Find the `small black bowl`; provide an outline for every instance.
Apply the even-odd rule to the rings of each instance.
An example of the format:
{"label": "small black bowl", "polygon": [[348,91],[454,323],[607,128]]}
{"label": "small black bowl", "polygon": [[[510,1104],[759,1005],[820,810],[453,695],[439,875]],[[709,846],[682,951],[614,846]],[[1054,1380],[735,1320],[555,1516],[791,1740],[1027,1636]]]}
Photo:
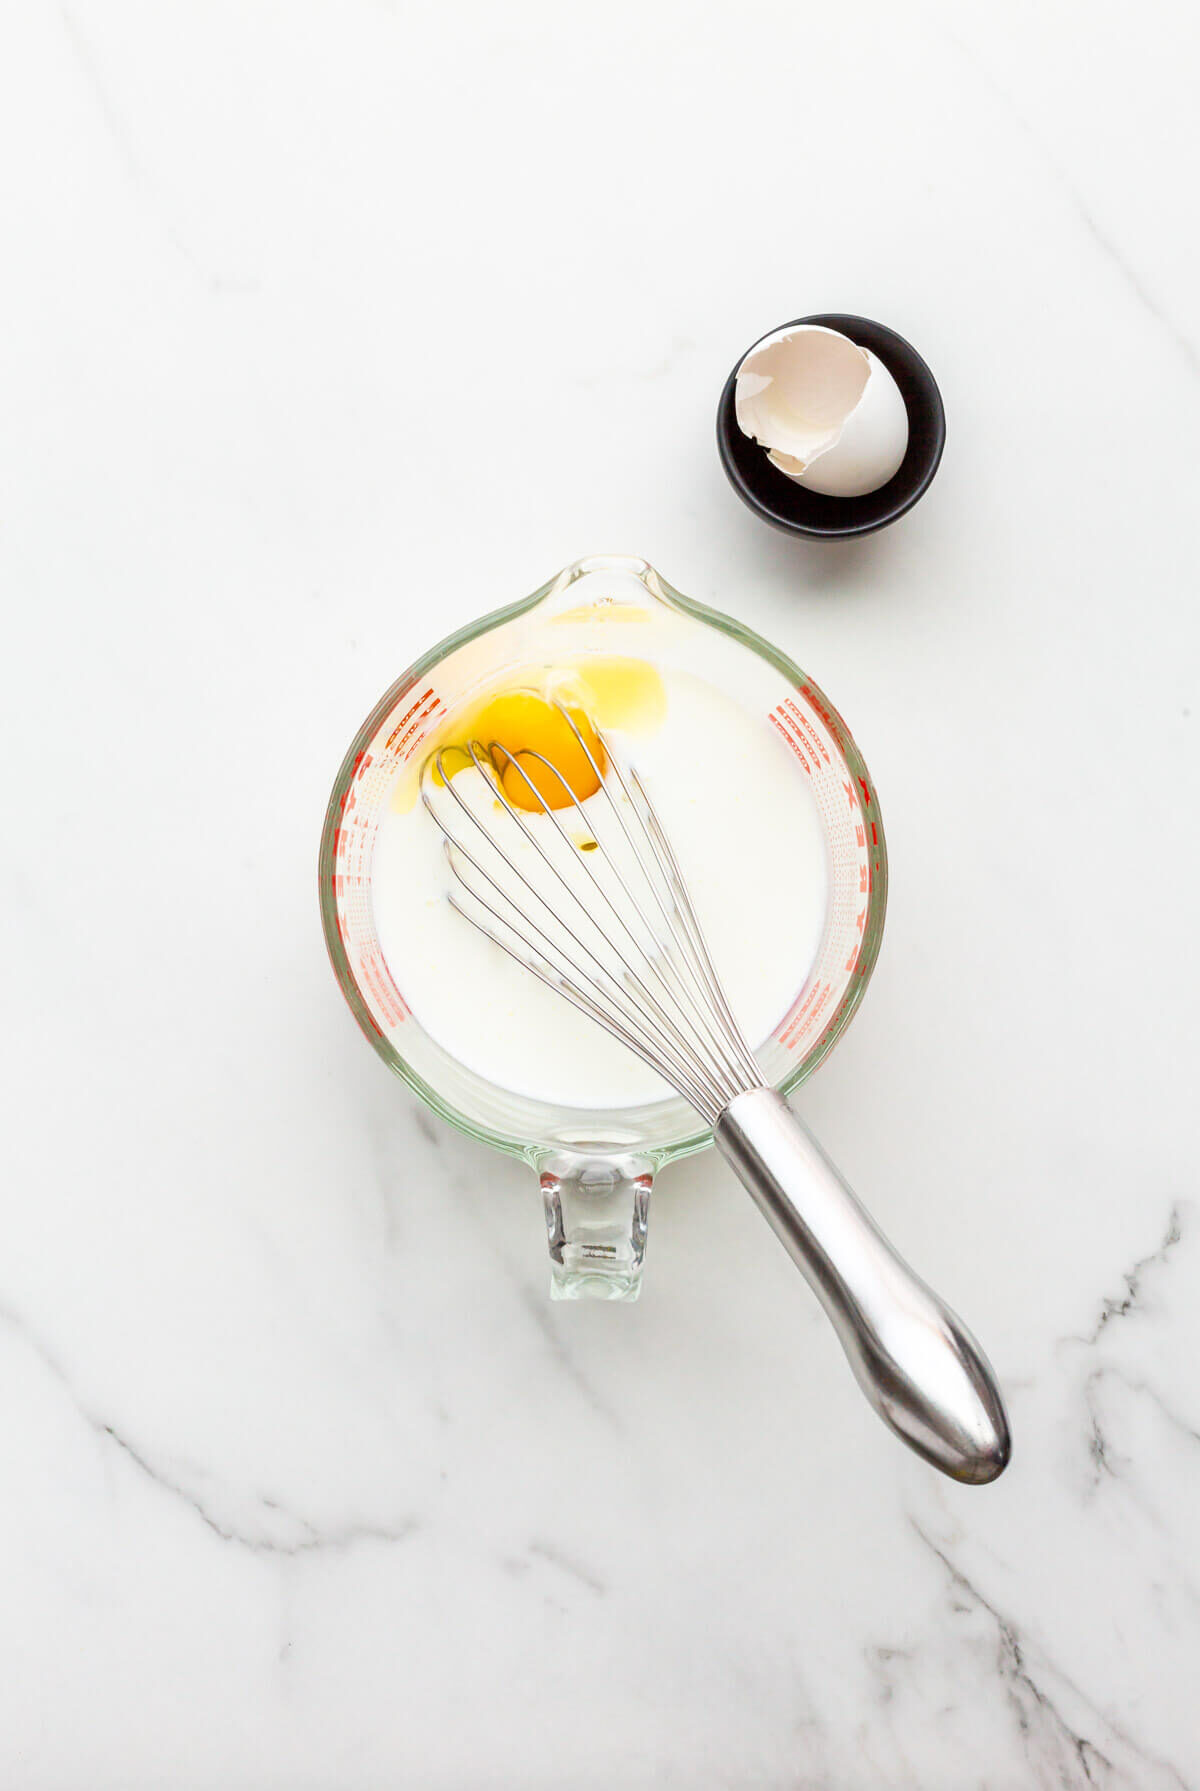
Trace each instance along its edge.
{"label": "small black bowl", "polygon": [[740,356],[723,389],[717,416],[718,449],[726,475],[743,501],[764,520],[789,533],[827,539],[857,537],[882,528],[908,511],[924,493],[938,468],[945,441],[945,415],[940,393],[927,363],[905,339],[878,322],[850,314],[818,314],[795,320],[781,329],[809,323],[834,329],[877,356],[894,377],[908,411],[909,439],[904,460],[895,475],[877,491],[845,499],[812,492],[795,483],[769,461],[765,450],[738,428],[735,412],[736,373],[746,356]]}

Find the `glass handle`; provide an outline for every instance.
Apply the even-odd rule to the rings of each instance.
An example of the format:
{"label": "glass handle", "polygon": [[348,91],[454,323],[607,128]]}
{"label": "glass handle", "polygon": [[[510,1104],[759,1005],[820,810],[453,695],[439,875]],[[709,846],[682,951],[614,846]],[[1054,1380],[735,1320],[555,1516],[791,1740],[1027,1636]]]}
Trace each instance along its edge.
{"label": "glass handle", "polygon": [[561,1300],[591,1298],[628,1301],[639,1297],[644,1257],[654,1163],[642,1155],[591,1154],[561,1150],[541,1156],[537,1163],[544,1206],[551,1263],[551,1299]]}

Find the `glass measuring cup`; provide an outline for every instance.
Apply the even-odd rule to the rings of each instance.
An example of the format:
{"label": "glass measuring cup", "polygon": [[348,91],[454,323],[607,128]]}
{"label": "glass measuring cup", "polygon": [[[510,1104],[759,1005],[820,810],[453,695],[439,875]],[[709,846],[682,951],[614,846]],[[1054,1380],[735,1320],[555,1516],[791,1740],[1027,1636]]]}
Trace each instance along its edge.
{"label": "glass measuring cup", "polygon": [[422,759],[444,718],[505,672],[594,654],[645,659],[704,678],[781,736],[804,770],[827,845],[829,896],[822,940],[810,973],[758,1055],[765,1081],[787,1094],[816,1069],[844,1030],[861,999],[878,953],[886,901],[887,861],[877,799],[865,765],[843,721],[814,683],[784,655],[737,621],[685,598],[640,559],[600,556],[574,562],[526,599],[478,620],[432,649],[388,690],[358,731],[334,783],[320,842],[320,899],[326,939],[337,980],[360,1026],[381,1057],[434,1111],[473,1137],[528,1162],[538,1176],[546,1215],[554,1298],[636,1298],[642,1276],[651,1185],[659,1166],[709,1145],[712,1135],[680,1097],[626,1109],[570,1108],[518,1094],[486,1079],[445,1051],[412,1014],[382,954],[372,903],[372,870],[376,838],[396,780]]}

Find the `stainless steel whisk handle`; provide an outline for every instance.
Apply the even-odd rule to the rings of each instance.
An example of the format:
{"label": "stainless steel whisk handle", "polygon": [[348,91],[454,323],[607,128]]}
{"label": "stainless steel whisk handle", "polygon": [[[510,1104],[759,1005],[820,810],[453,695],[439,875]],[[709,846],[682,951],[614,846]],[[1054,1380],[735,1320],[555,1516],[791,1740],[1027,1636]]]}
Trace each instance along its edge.
{"label": "stainless steel whisk handle", "polygon": [[734,1097],[714,1126],[715,1141],[814,1290],[831,1319],[858,1382],[880,1416],[916,1453],[957,1481],[969,1484],[989,1483],[1003,1471],[1011,1451],[1010,1433],[1001,1395],[987,1358],[961,1321],[900,1259],[824,1152],[774,1089],[764,1087]]}

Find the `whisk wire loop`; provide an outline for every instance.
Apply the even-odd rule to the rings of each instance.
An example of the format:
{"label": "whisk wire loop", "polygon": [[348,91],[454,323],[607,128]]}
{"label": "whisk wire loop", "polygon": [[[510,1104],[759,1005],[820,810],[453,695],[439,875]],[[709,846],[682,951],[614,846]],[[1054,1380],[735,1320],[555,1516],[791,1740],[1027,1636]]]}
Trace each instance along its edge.
{"label": "whisk wire loop", "polygon": [[[621,766],[601,736],[608,764],[653,856],[658,876],[652,875],[610,786],[572,715],[558,704],[559,710],[592,768],[602,792],[654,896],[676,946],[691,961],[694,947],[682,937],[676,922],[677,916],[698,941],[707,973],[692,960],[688,966],[710,996],[719,993],[718,1005],[727,1026],[727,1033],[716,1032],[711,1039],[730,1078],[734,1093],[756,1086],[761,1079],[752,1054],[722,994],[681,872],[649,797],[635,770],[630,769],[630,779],[636,784],[646,815],[634,801]],[[712,1013],[702,1000],[703,1013],[694,1000],[690,1003],[701,1024],[711,1025]],[[665,883],[670,896],[670,907],[663,901],[659,880]],[[748,1074],[751,1079],[748,1085],[741,1079]]]}
{"label": "whisk wire loop", "polygon": [[[593,893],[598,896],[624,934],[626,946],[604,935],[604,942],[616,955],[637,998],[647,1004],[659,1023],[675,1027],[674,1041],[701,1076],[714,1074],[714,1066],[696,1049],[695,1014],[689,1022],[663,972],[663,965],[674,973],[674,966],[664,951],[627,880],[620,886],[652,941],[653,951],[638,936],[589,861],[575,847],[555,811],[519,760],[497,743],[490,744],[489,757],[482,760],[471,745],[479,769],[490,779],[499,801],[597,932],[602,932],[594,914],[550,858],[523,815],[509,799],[501,778],[496,777],[496,754],[502,754],[507,764],[513,765],[565,847],[572,870],[581,869]],[[560,770],[541,754],[528,750],[523,756],[539,763],[555,778],[589,833],[594,831],[573,789]],[[677,1010],[672,1020],[655,998],[644,977],[627,955],[630,950],[642,961],[645,970],[653,976]],[[588,953],[607,975],[607,969],[593,953]],[[567,926],[561,914],[555,913],[556,924]],[[678,1030],[682,1019],[685,1030]]]}
{"label": "whisk wire loop", "polygon": [[[423,792],[423,800],[436,818],[450,849],[446,856],[459,885],[542,962],[542,968],[478,921],[478,916],[451,897],[458,912],[544,982],[574,1000],[575,993],[586,997],[574,1003],[630,1044],[631,1032],[640,1042],[639,1054],[704,1112],[698,1098],[706,1083],[704,1062],[687,1050],[688,1039],[671,1032],[664,1040],[661,1024],[649,1024],[639,1000],[650,1003],[651,1015],[662,1012],[625,956],[613,947],[628,980],[618,980],[560,911],[551,909],[545,895],[530,883],[501,843],[453,788],[438,754],[438,771],[460,811],[476,826],[522,890],[550,914],[556,928],[566,934],[595,967],[591,972],[549,935],[480,862]],[[568,896],[586,911],[542,846],[501,794],[500,800]],[[460,853],[520,922],[492,907],[463,874],[453,852]],[[555,958],[565,960],[576,980],[574,993]],[[541,943],[542,950],[527,936],[532,932]],[[667,1056],[667,1068],[654,1053]]]}
{"label": "whisk wire loop", "polygon": [[[678,864],[643,782],[634,770],[624,771],[604,735],[596,734],[603,766],[565,706],[555,704],[594,774],[612,827],[600,824],[601,814],[586,811],[567,776],[543,754],[531,749],[515,753],[497,741],[441,748],[422,769],[421,798],[443,834],[447,860],[456,884],[449,898],[457,912],[536,977],[618,1038],[676,1089],[711,1125],[734,1097],[762,1085],[762,1075],[724,995]],[[484,779],[494,800],[491,822],[456,789],[448,758],[457,754]],[[490,870],[431,796],[430,767],[460,814],[485,844]],[[551,881],[527,874],[502,837],[505,825],[515,827]],[[583,842],[574,840],[560,817],[569,805],[587,832]],[[538,765],[564,801],[552,802],[530,768]],[[511,774],[520,779],[521,806],[511,798]],[[554,839],[541,831],[548,818]]]}
{"label": "whisk wire loop", "polygon": [[[640,938],[591,864],[581,853],[572,853],[573,862],[580,865],[593,888],[635,951],[639,953],[676,1012],[673,1019],[660,1007],[617,945],[610,942],[664,1025],[684,1026],[683,1039],[702,1071],[719,1082],[728,1099],[741,1088],[733,1058],[706,1033],[710,1018],[683,976],[670,947],[647,914],[630,877],[622,875],[609,854],[605,860],[618,877],[619,887],[645,931],[646,939]],[[678,947],[682,942],[653,874],[639,852],[619,807],[615,804],[589,748],[569,715],[562,711],[593,768],[621,831]],[[521,763],[506,748],[492,744],[491,753],[500,752],[516,769],[568,847],[572,844],[553,809]],[[586,815],[574,790],[561,771],[541,754],[528,750],[523,756],[539,763],[556,779],[590,833],[595,825]],[[500,800],[527,833],[524,822],[508,800],[501,781]]]}

